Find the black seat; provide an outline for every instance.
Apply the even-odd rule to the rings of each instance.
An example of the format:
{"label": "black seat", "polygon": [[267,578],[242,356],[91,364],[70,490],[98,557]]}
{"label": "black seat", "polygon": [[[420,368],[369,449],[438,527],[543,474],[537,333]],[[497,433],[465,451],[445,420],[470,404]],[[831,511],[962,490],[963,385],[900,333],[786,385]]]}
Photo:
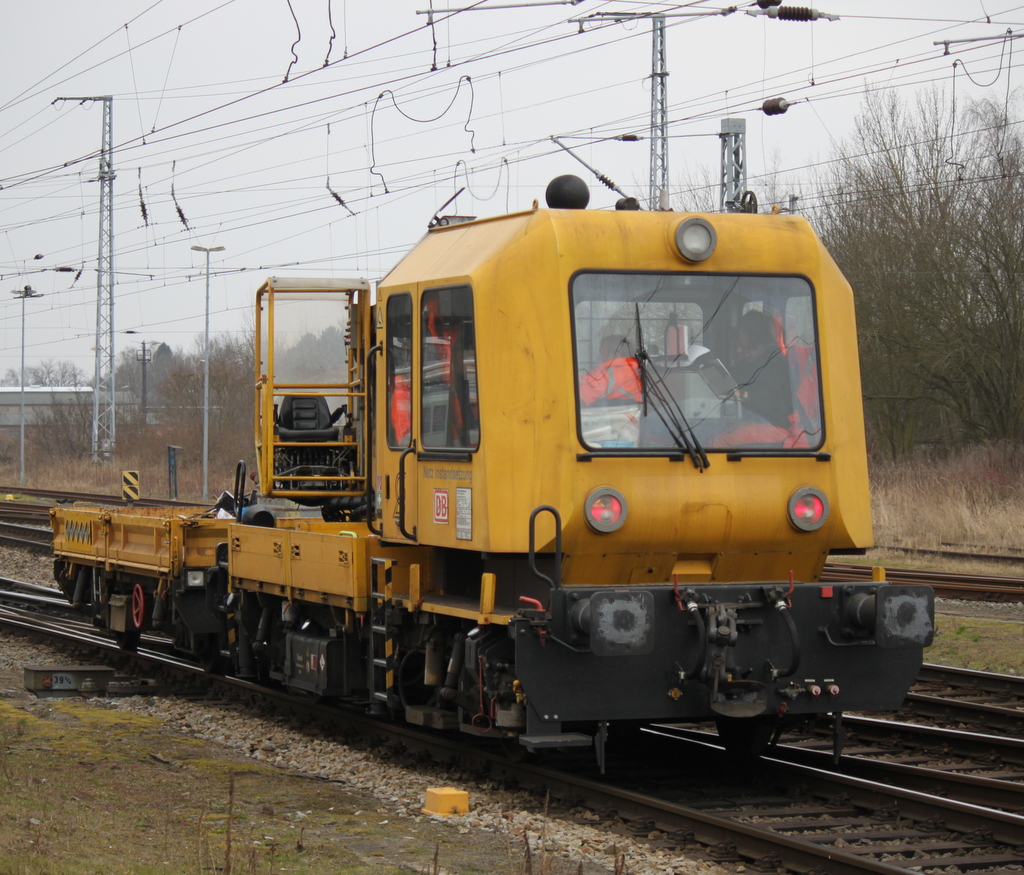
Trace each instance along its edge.
{"label": "black seat", "polygon": [[288,395],[283,398],[278,411],[278,435],[281,440],[287,442],[330,442],[339,440],[339,428],[331,425],[331,416],[326,400],[323,396],[302,395],[298,396]]}

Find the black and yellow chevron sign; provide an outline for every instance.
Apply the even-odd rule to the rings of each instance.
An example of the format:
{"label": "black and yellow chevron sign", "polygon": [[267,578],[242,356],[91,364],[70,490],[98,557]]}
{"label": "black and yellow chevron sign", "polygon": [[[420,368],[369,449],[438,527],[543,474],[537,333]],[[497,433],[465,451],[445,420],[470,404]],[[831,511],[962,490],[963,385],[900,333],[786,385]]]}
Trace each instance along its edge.
{"label": "black and yellow chevron sign", "polygon": [[124,501],[134,501],[139,499],[140,495],[140,489],[139,485],[140,479],[138,471],[122,471],[122,497]]}

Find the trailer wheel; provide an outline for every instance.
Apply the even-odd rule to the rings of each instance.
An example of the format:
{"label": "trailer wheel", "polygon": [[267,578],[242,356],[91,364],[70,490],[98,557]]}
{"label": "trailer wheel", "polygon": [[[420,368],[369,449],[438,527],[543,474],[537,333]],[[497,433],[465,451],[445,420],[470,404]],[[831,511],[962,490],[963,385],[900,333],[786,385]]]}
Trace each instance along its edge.
{"label": "trailer wheel", "polygon": [[138,631],[142,629],[146,621],[147,607],[147,600],[145,591],[140,583],[136,583],[132,590],[131,609],[131,617],[135,630]]}

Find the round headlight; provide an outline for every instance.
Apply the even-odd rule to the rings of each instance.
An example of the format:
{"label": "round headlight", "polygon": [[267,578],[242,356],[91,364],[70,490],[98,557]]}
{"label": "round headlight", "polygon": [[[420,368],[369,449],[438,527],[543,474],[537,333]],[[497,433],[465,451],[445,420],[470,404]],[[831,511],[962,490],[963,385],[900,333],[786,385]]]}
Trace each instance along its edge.
{"label": "round headlight", "polygon": [[676,230],[675,237],[676,246],[682,257],[692,262],[703,261],[712,255],[717,245],[717,234],[711,224],[703,218],[691,217],[681,222]]}
{"label": "round headlight", "polygon": [[829,504],[827,498],[821,491],[811,487],[804,487],[794,492],[788,503],[788,514],[790,522],[799,530],[808,532],[817,530],[826,522],[829,514]]}
{"label": "round headlight", "polygon": [[592,492],[587,498],[585,504],[585,518],[590,527],[596,531],[602,533],[612,532],[620,528],[626,520],[628,511],[626,501],[622,493],[612,487],[600,487]]}

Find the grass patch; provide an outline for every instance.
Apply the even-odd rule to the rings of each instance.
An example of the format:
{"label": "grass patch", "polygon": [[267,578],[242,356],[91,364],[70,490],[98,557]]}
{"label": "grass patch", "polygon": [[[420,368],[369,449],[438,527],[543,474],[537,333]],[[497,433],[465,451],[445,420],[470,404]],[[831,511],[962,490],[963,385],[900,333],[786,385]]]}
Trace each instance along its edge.
{"label": "grass patch", "polygon": [[399,872],[428,871],[437,846],[446,871],[472,871],[478,861],[504,855],[504,838],[493,833],[473,838],[476,849],[450,846],[451,831],[431,822],[398,821],[393,814],[374,816],[376,801],[351,794],[337,784],[311,779],[251,761],[217,746],[164,731],[159,721],[70,700],[35,702],[30,713],[0,700],[0,875],[96,875],[155,875],[227,872],[237,875],[286,871],[300,875],[328,872],[344,875],[392,875]]}
{"label": "grass patch", "polygon": [[925,650],[924,659],[929,663],[1019,675],[1024,675],[1024,625],[1017,623],[969,618],[936,614],[936,635],[933,645]]}

